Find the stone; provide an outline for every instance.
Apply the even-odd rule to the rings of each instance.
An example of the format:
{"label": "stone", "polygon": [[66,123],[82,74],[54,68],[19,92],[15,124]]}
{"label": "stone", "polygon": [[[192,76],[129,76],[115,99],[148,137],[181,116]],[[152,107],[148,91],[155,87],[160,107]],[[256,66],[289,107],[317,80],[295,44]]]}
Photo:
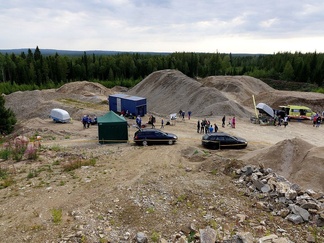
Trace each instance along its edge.
{"label": "stone", "polygon": [[309,221],[309,219],[310,215],[308,211],[296,205],[292,204],[291,205],[290,203],[289,208],[294,214],[300,215],[303,219],[305,221]]}
{"label": "stone", "polygon": [[146,235],[142,232],[138,232],[134,238],[134,241],[137,243],[148,243],[148,240]]}
{"label": "stone", "polygon": [[271,243],[274,241],[272,240],[278,239],[278,236],[274,234],[270,234],[272,235],[265,236],[259,239],[258,242],[259,243]]}
{"label": "stone", "polygon": [[215,242],[216,240],[216,231],[208,226],[206,229],[201,229],[199,230],[200,234],[200,242],[203,243],[208,243]]}
{"label": "stone", "polygon": [[287,220],[293,222],[295,224],[299,224],[304,222],[303,218],[299,215],[293,214],[289,214],[286,218]]}

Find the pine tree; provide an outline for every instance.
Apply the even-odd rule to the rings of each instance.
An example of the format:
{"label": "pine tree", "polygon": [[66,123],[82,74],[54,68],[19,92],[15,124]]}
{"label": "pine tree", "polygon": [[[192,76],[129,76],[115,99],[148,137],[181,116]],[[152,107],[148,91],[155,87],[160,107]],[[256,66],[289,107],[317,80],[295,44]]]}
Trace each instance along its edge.
{"label": "pine tree", "polygon": [[2,95],[1,97],[0,95],[0,132],[2,135],[5,134],[10,134],[14,129],[14,125],[16,124],[17,120],[15,116],[15,115],[11,109],[7,109],[5,106],[5,100]]}

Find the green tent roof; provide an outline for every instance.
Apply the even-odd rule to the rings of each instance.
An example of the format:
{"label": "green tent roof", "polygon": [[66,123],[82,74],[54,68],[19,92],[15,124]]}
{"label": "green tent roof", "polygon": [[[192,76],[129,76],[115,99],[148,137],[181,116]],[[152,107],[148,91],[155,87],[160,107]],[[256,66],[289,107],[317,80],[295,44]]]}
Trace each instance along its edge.
{"label": "green tent roof", "polygon": [[104,116],[98,117],[97,121],[99,122],[97,123],[125,123],[125,122],[127,123],[126,119],[123,117],[118,115],[112,111],[107,112]]}

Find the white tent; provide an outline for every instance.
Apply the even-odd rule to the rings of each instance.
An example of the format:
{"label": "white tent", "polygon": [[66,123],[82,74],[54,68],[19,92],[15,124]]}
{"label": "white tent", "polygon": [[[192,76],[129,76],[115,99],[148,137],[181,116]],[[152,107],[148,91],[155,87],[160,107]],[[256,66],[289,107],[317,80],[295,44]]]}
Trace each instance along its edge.
{"label": "white tent", "polygon": [[272,117],[274,117],[274,110],[269,106],[264,103],[260,103],[258,104],[257,104],[256,108],[258,109],[260,113],[264,113]]}

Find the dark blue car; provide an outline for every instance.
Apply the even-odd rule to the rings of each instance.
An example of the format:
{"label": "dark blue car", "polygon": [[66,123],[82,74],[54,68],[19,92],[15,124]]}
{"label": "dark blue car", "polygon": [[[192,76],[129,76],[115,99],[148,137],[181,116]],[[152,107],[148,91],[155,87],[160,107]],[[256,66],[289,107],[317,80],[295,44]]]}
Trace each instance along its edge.
{"label": "dark blue car", "polygon": [[214,149],[239,149],[246,148],[248,144],[248,143],[245,139],[233,136],[226,133],[220,132],[218,133],[211,133],[205,134],[202,138],[202,145],[207,148]]}
{"label": "dark blue car", "polygon": [[137,144],[147,146],[145,145],[154,144],[169,144],[169,145],[173,144],[177,141],[178,137],[174,134],[165,132],[158,129],[150,129],[146,128],[148,129],[140,129],[134,133],[134,142]]}

